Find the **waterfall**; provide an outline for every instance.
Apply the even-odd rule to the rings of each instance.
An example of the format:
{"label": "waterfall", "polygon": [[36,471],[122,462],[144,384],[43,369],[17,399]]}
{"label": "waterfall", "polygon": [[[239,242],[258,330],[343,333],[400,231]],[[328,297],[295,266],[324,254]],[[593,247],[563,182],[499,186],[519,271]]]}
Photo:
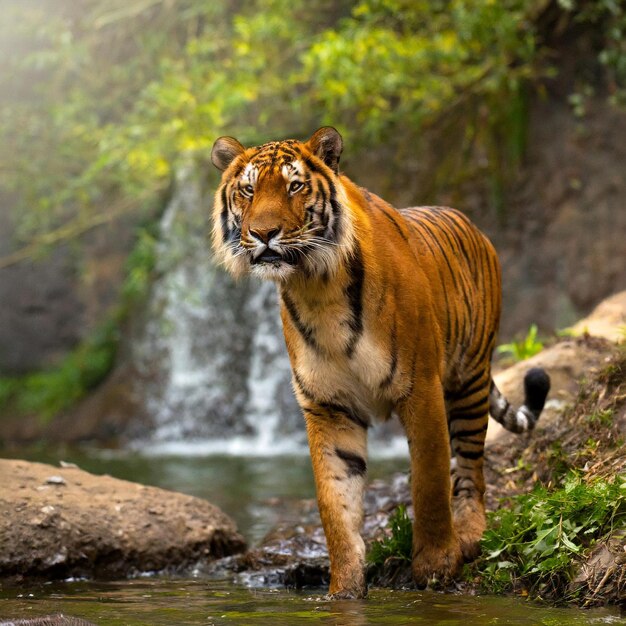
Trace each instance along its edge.
{"label": "waterfall", "polygon": [[179,170],[173,194],[161,220],[157,255],[156,278],[146,308],[144,324],[133,343],[132,358],[140,377],[137,391],[153,426],[150,441],[142,441],[141,446],[174,451],[271,453],[303,446],[305,441],[304,424],[291,389],[289,363],[281,330],[275,285],[249,279],[235,282],[212,261],[209,237],[210,200],[204,194],[197,170],[189,165]]}

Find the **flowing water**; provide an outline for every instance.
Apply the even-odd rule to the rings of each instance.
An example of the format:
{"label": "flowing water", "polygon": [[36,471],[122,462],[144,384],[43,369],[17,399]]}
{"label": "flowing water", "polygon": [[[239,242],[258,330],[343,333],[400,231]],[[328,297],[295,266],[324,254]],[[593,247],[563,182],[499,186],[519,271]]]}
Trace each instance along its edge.
{"label": "flowing water", "polygon": [[129,349],[132,369],[139,373],[134,390],[152,423],[144,442],[154,445],[186,444],[191,440],[211,441],[214,450],[234,449],[243,446],[264,450],[270,443],[289,446],[304,444],[303,430],[299,430],[300,416],[291,388],[289,363],[280,325],[276,289],[274,284],[251,280],[235,282],[212,261],[209,237],[210,193],[203,188],[197,172],[190,166],[179,170],[173,194],[160,222],[155,276],[148,301],[131,339]]}

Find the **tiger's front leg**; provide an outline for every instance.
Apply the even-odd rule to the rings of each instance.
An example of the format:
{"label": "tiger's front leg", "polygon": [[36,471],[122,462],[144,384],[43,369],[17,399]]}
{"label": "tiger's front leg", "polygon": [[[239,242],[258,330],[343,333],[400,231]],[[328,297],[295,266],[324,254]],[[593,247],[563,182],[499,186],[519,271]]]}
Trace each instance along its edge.
{"label": "tiger's front leg", "polygon": [[366,425],[353,417],[349,410],[335,406],[331,407],[307,404],[302,407],[305,416],[320,515],[326,538],[330,560],[331,577],[329,595],[335,598],[364,598],[367,593],[365,577],[365,545],[360,533],[363,519],[363,497],[366,471],[367,443]]}

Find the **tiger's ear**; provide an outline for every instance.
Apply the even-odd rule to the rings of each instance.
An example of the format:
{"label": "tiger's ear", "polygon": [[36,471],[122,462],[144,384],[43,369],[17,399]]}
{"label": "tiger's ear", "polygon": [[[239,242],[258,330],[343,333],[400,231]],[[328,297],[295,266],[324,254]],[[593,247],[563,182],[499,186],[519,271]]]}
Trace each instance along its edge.
{"label": "tiger's ear", "polygon": [[236,157],[245,152],[244,146],[238,141],[232,137],[224,136],[217,139],[214,144],[211,153],[211,160],[215,167],[221,171],[224,171]]}
{"label": "tiger's ear", "polygon": [[322,127],[316,131],[308,141],[307,144],[313,153],[325,163],[333,172],[337,173],[340,156],[343,149],[343,141],[339,132],[333,127]]}

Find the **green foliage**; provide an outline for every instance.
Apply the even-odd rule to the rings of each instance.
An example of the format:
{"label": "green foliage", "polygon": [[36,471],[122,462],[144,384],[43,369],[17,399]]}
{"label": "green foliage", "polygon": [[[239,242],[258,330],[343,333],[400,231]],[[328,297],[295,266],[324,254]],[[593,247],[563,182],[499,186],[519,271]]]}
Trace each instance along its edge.
{"label": "green foliage", "polygon": [[[342,21],[339,28],[325,31],[303,55],[305,74],[316,88],[317,101],[322,102],[328,121],[342,120],[344,125],[350,126],[350,117],[356,113],[359,134],[371,141],[402,125],[405,130],[415,129],[438,118],[458,100],[476,95],[485,96],[516,91],[520,80],[528,71],[527,62],[533,57],[534,45],[532,30],[519,29],[527,8],[524,0],[509,0],[497,3],[475,0],[420,2],[362,0],[354,4],[350,17]],[[523,70],[519,72],[510,67],[511,58],[518,59]]]}
{"label": "green foliage", "polygon": [[[573,17],[574,22],[579,25],[590,27],[594,35],[594,44],[597,51],[597,58],[604,75],[604,79],[607,84],[610,101],[617,105],[626,106],[626,4],[617,0],[559,0],[558,4]],[[597,79],[582,82],[579,92],[572,94],[572,105],[577,113],[584,115],[585,99],[594,93],[594,89],[598,86]]]}
{"label": "green foliage", "polygon": [[122,302],[123,312],[117,316],[119,317],[126,313],[126,307],[133,303],[139,302],[147,295],[156,261],[156,251],[157,241],[153,227],[145,227],[139,231],[135,245],[126,262],[126,275],[122,287]]}
{"label": "green foliage", "polygon": [[473,567],[482,577],[482,586],[491,592],[502,592],[514,589],[527,589],[532,595],[552,598],[561,597],[573,573],[576,560],[590,546],[613,530],[626,528],[626,476],[618,476],[612,481],[598,480],[588,483],[573,473],[566,478],[562,489],[551,491],[542,486],[536,487],[532,493],[515,497],[510,506],[489,515],[489,527],[482,539],[483,554]]}
{"label": "green foliage", "polygon": [[587,417],[587,421],[591,424],[606,428],[612,426],[613,422],[614,412],[614,408],[607,408],[605,409],[599,409],[595,411]]}
{"label": "green foliage", "polygon": [[120,336],[120,328],[129,311],[131,305],[141,300],[147,294],[156,258],[155,254],[156,242],[152,229],[148,227],[139,231],[136,244],[127,261],[125,279],[122,286],[120,302],[81,344],[67,355],[55,367],[18,377],[0,377],[0,406],[9,408],[14,414],[39,416],[44,421],[69,408],[99,384],[110,371],[114,363]]}
{"label": "green foliage", "polygon": [[[537,74],[540,34],[532,20],[537,4],[528,0],[440,0],[433,2],[398,0],[314,0],[255,0],[236,4],[186,0],[167,2],[58,0],[52,6],[32,0],[7,1],[1,28],[6,45],[0,53],[7,70],[1,78],[0,132],[14,161],[4,161],[15,187],[29,174],[37,174],[27,194],[41,206],[26,220],[25,233],[43,227],[51,213],[66,211],[68,202],[85,207],[115,187],[134,193],[167,179],[180,152],[206,153],[217,133],[228,130],[254,142],[275,135],[297,133],[319,123],[331,122],[365,143],[399,141],[398,132],[415,140],[426,127],[452,114],[463,117],[466,145],[482,139],[489,152],[506,149],[513,157],[523,148],[525,123],[523,83]],[[591,24],[600,34],[599,54],[617,94],[626,76],[624,8],[612,0],[560,3],[562,12],[578,23]],[[62,159],[43,161],[60,150]],[[486,106],[489,116],[478,114]]]}
{"label": "green foliage", "polygon": [[70,407],[106,376],[113,364],[117,347],[118,335],[117,325],[112,318],[97,328],[93,335],[65,357],[59,365],[50,369],[33,373],[17,378],[0,378],[0,405],[10,407],[15,413],[23,415],[37,414],[44,420],[48,420],[60,412]]}
{"label": "green foliage", "polygon": [[536,325],[532,323],[527,334],[523,339],[500,345],[496,349],[496,353],[510,356],[516,362],[524,360],[533,356],[542,350],[544,346],[542,342],[538,337],[538,329]]}
{"label": "green foliage", "polygon": [[394,558],[410,562],[412,553],[412,523],[410,518],[404,505],[399,505],[389,519],[388,524],[389,534],[384,539],[373,542],[368,553],[367,558],[368,563],[375,566],[382,566],[388,558]]}
{"label": "green foliage", "polygon": [[[205,160],[216,136],[228,132],[251,144],[279,136],[299,136],[326,122],[339,126],[354,148],[384,146],[392,154],[391,166],[415,173],[415,159],[431,170],[423,181],[453,181],[467,175],[466,160],[480,154],[481,172],[492,181],[492,202],[502,204],[503,184],[525,150],[528,84],[547,72],[542,45],[550,33],[540,32],[540,7],[532,0],[438,0],[434,2],[399,0],[257,0],[233,3],[192,0],[151,1],[139,0],[56,0],[53,4],[34,0],[5,0],[0,25],[0,63],[0,177],[16,198],[17,240],[27,242],[61,225],[85,223],[122,198],[137,210],[165,189],[182,155]],[[626,72],[624,7],[613,0],[559,3],[562,19],[597,30],[598,52],[616,100],[624,87]]]}
{"label": "green foliage", "polygon": [[[7,1],[1,28],[6,45],[0,53],[7,70],[0,78],[1,171],[22,202],[19,236],[26,239],[78,214],[84,216],[116,193],[129,197],[161,191],[183,151],[205,156],[215,137],[225,130],[253,143],[271,136],[292,135],[324,122],[339,125],[349,137],[371,146],[380,143],[397,145],[398,153],[413,152],[425,129],[439,124],[461,154],[481,146],[494,174],[493,198],[503,194],[498,185],[507,163],[515,163],[523,153],[526,127],[525,82],[537,74],[538,33],[532,17],[535,6],[530,0],[408,2],[404,0],[313,1],[259,0],[234,5],[196,0],[108,2],[58,0],[54,6],[32,0]],[[623,7],[609,0],[581,3],[562,3],[562,10],[578,21],[603,27],[602,61],[614,74],[613,82],[619,87],[624,74]]]}

